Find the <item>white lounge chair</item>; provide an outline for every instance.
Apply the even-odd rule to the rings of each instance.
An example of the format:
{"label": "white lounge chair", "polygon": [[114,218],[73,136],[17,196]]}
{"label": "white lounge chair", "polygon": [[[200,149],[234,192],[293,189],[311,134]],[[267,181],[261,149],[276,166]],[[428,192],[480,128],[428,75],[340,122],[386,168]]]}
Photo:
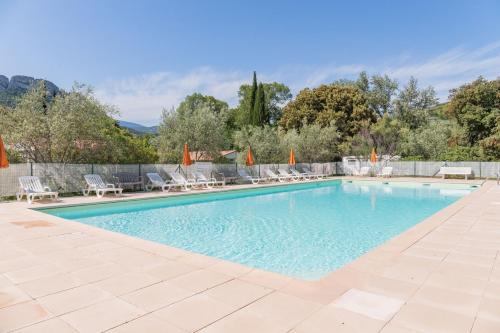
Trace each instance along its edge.
{"label": "white lounge chair", "polygon": [[270,169],[266,169],[265,171],[267,175],[269,180],[274,181],[284,182],[288,180],[290,180],[282,176],[277,174],[273,171]]}
{"label": "white lounge chair", "polygon": [[303,174],[307,174],[310,177],[314,177],[318,179],[322,179],[326,177],[326,175],[324,174],[311,171],[312,170],[308,167],[303,165],[302,167],[303,173]]}
{"label": "white lounge chair", "polygon": [[196,171],[192,173],[193,177],[197,183],[207,184],[207,187],[212,188],[210,187],[219,186],[225,186],[225,181],[221,180],[217,180],[215,177],[208,178],[200,171]]}
{"label": "white lounge chair", "polygon": [[291,168],[290,171],[291,173],[300,179],[306,180],[310,180],[312,176],[306,173],[302,173],[297,170],[293,168]]}
{"label": "white lounge chair", "polygon": [[393,172],[393,167],[383,167],[381,171],[376,175],[379,177],[391,177]]}
{"label": "white lounge chair", "polygon": [[300,178],[299,176],[289,173],[288,171],[282,168],[279,168],[278,170],[278,174],[288,180],[298,181]]}
{"label": "white lounge chair", "polygon": [[368,176],[370,174],[371,168],[372,167],[364,166],[366,167],[361,167],[359,171],[359,176]]}
{"label": "white lounge chair", "polygon": [[262,178],[253,176],[248,173],[246,169],[240,168],[237,170],[239,177],[240,175],[240,179],[247,181],[249,181],[253,184],[258,184],[259,182],[265,180]]}
{"label": "white lounge chair", "polygon": [[54,200],[58,199],[58,191],[53,191],[47,186],[43,186],[39,178],[35,176],[23,176],[19,177],[20,191],[16,195],[18,201],[22,200],[23,196],[26,196],[28,204],[31,204],[36,197],[42,198],[43,197],[50,197]]}
{"label": "white lounge chair", "polygon": [[149,182],[146,185],[146,190],[151,191],[155,188],[159,188],[164,192],[168,192],[174,185],[166,181],[157,173],[146,173]]}
{"label": "white lounge chair", "polygon": [[110,183],[105,183],[102,179],[100,175],[96,174],[88,174],[83,176],[88,186],[82,190],[84,196],[89,196],[90,192],[95,191],[97,197],[102,198],[106,192],[111,192],[117,195],[121,195],[123,190],[122,188],[115,187],[115,185]]}
{"label": "white lounge chair", "polygon": [[186,179],[183,175],[178,172],[171,172],[173,173],[169,173],[169,174],[171,178],[171,183],[176,187],[180,187],[182,190],[182,187],[185,191],[190,190],[195,187],[198,187],[202,184],[197,184],[195,180],[193,179]]}

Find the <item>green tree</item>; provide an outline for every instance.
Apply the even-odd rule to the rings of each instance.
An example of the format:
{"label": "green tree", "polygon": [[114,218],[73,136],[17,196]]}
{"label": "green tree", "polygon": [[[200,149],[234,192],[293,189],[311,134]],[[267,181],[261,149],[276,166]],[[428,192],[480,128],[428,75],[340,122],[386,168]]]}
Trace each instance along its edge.
{"label": "green tree", "polygon": [[415,129],[426,124],[425,123],[429,120],[429,110],[432,108],[437,106],[438,101],[434,89],[430,86],[424,89],[418,89],[418,82],[414,77],[410,77],[408,83],[399,94],[397,99],[394,102],[394,109],[396,117],[404,124],[411,129]]}
{"label": "green tree", "polygon": [[481,77],[469,84],[464,85],[456,89],[451,90],[450,99],[447,110],[447,114],[454,118],[464,130],[467,143],[470,147],[479,145],[483,149],[486,154],[493,154],[493,156],[486,158],[498,158],[500,149],[499,133],[500,127],[500,79],[489,81]]}
{"label": "green tree", "polygon": [[395,95],[398,89],[398,85],[397,81],[392,79],[386,75],[374,75],[371,77],[370,84],[368,94],[368,103],[372,111],[376,113],[380,118],[386,114],[391,114],[393,110],[392,109],[392,99]]}
{"label": "green tree", "polygon": [[203,153],[215,159],[220,157],[219,151],[228,147],[229,143],[226,133],[226,126],[229,113],[227,106],[219,109],[214,109],[211,103],[183,103],[192,99],[189,95],[184,102],[180,104],[176,110],[164,110],[157,140],[158,150],[160,161],[178,163],[182,160],[183,145],[187,143],[191,151],[195,151],[199,154]]}
{"label": "green tree", "polygon": [[317,124],[324,127],[334,124],[339,132],[343,140],[358,133],[364,122],[370,123],[375,120],[375,115],[369,110],[365,94],[357,87],[353,85],[346,85],[332,84],[330,85],[322,85],[316,88],[312,89],[307,88],[299,92],[297,96],[283,108],[283,115],[280,121],[280,125],[286,130],[295,129],[299,130],[305,124]]}
{"label": "green tree", "polygon": [[264,88],[262,83],[259,83],[257,91],[257,94],[253,112],[253,118],[252,125],[257,126],[262,126],[266,124],[268,124],[268,117],[266,107],[265,93]]}
{"label": "green tree", "polygon": [[63,92],[53,98],[48,98],[45,88],[41,84],[22,96],[14,108],[2,111],[0,115],[0,130],[8,142],[12,142],[24,159],[42,163],[86,163],[95,161],[97,156],[106,150],[110,151],[115,148],[108,142],[106,132],[115,127],[115,122],[111,117],[116,111],[112,108],[100,103],[93,97],[91,89],[83,85],[75,85],[69,93]]}
{"label": "green tree", "polygon": [[234,143],[240,154],[238,154],[239,163],[244,164],[249,145],[251,147],[256,163],[282,163],[284,159],[283,153],[280,144],[280,140],[277,129],[268,125],[262,127],[258,126],[247,126],[234,133]]}
{"label": "green tree", "polygon": [[[292,97],[289,87],[281,83],[275,82],[270,83],[262,83],[265,100],[265,112],[267,115],[267,119],[266,123],[272,125],[276,125],[281,117],[283,105],[285,105]],[[253,86],[246,84],[241,86],[238,92],[239,100],[239,104],[235,111],[236,115],[235,116],[237,125],[241,128],[251,123],[249,116],[251,114],[250,109]]]}
{"label": "green tree", "polygon": [[306,124],[298,131],[293,129],[283,134],[281,139],[283,151],[283,155],[287,156],[291,148],[293,148],[298,162],[329,162],[334,160],[339,157],[340,153],[339,149],[340,135],[335,126],[328,126],[322,127],[318,124]]}

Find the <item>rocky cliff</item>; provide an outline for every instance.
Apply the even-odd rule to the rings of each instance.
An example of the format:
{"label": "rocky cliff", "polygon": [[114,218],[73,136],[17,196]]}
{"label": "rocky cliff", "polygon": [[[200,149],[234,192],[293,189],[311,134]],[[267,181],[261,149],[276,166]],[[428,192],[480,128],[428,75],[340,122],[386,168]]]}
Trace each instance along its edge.
{"label": "rocky cliff", "polygon": [[9,79],[9,78],[3,75],[0,75],[0,104],[8,105],[11,106],[15,104],[16,99],[38,84],[38,82],[44,82],[46,88],[50,96],[56,96],[59,92],[59,88],[53,83],[49,81],[41,79],[36,79],[32,77],[19,75],[14,76]]}

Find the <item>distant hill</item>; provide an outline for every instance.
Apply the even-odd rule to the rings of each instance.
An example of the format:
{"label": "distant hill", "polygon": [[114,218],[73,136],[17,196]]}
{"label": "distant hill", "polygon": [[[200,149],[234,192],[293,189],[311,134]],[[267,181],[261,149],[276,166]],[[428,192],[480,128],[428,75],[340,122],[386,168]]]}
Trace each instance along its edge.
{"label": "distant hill", "polygon": [[50,96],[54,97],[59,93],[60,89],[53,83],[49,81],[42,79],[36,79],[32,77],[28,76],[19,75],[13,76],[10,79],[4,75],[0,75],[0,105],[15,106],[17,99],[40,82],[44,82],[46,89]]}
{"label": "distant hill", "polygon": [[126,128],[135,134],[157,134],[158,132],[158,126],[153,126],[149,127],[141,125],[136,123],[119,120],[118,123],[120,126]]}

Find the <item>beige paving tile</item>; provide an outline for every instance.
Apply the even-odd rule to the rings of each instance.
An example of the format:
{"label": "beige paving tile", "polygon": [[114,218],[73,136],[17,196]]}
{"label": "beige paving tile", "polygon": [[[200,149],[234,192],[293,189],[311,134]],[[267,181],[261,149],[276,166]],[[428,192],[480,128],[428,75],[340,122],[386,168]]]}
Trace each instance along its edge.
{"label": "beige paving tile", "polygon": [[160,319],[153,315],[146,315],[126,323],[119,326],[107,332],[110,333],[137,333],[141,332],[146,333],[182,333],[187,332],[166,322]]}
{"label": "beige paving tile", "polygon": [[13,282],[17,284],[38,279],[57,274],[63,271],[62,267],[55,265],[39,265],[19,270],[3,273],[8,278]]}
{"label": "beige paving tile", "polygon": [[290,331],[292,333],[325,333],[329,332],[342,333],[352,333],[356,332],[361,333],[370,333],[378,332],[383,327],[384,323],[383,321],[377,320],[352,312],[346,310],[333,307],[325,307],[320,310],[299,324],[297,327]]}
{"label": "beige paving tile", "polygon": [[453,275],[457,276],[468,277],[477,279],[488,280],[490,275],[491,267],[478,266],[474,265],[461,263],[451,262],[443,262],[438,269],[437,272],[441,272],[445,274]]}
{"label": "beige paving tile", "polygon": [[40,305],[36,302],[32,301],[18,304],[0,309],[0,332],[5,332],[24,327],[49,318],[51,315]]}
{"label": "beige paving tile", "polygon": [[208,270],[216,271],[217,272],[230,276],[234,277],[238,277],[248,273],[253,269],[250,267],[235,263],[227,261],[222,261],[221,259],[221,261],[213,265],[208,266]]}
{"label": "beige paving tile", "polygon": [[105,290],[110,293],[117,296],[132,292],[139,289],[161,282],[160,278],[152,276],[152,275],[140,272],[130,272],[132,273],[120,274],[104,280],[99,281],[93,284],[98,287]]}
{"label": "beige paving tile", "polygon": [[350,289],[344,294],[333,302],[332,306],[360,314],[373,319],[385,321],[389,320],[401,307],[404,303],[404,301],[399,299],[389,297],[382,295],[354,289]]}
{"label": "beige paving tile", "polygon": [[17,333],[45,333],[43,332],[52,333],[77,333],[77,331],[68,324],[62,320],[58,318],[54,318],[52,319],[46,320],[15,331]]}
{"label": "beige paving tile", "polygon": [[138,290],[120,297],[126,301],[140,308],[148,311],[152,311],[181,300],[193,295],[193,292],[177,286],[169,282],[162,282]]}
{"label": "beige paving tile", "polygon": [[281,326],[275,322],[255,313],[248,311],[238,311],[230,315],[199,331],[203,333],[253,333],[257,332],[262,333],[284,333],[289,330],[285,327]]}
{"label": "beige paving tile", "polygon": [[279,289],[285,286],[286,284],[291,282],[291,278],[287,277],[283,275],[271,272],[255,269],[248,273],[243,275],[239,277],[240,280],[256,284],[272,289]]}
{"label": "beige paving tile", "polygon": [[481,300],[481,296],[464,293],[452,290],[429,286],[424,286],[415,294],[411,301],[414,302],[440,308],[462,314],[467,315],[473,315],[477,312]]}
{"label": "beige paving tile", "polygon": [[13,305],[19,303],[31,300],[31,297],[30,297],[20,289],[18,287],[14,286],[9,286],[5,287],[0,287],[0,308],[2,308]]}
{"label": "beige paving tile", "polygon": [[394,324],[393,322],[390,322],[386,324],[380,332],[381,333],[422,333],[422,331],[412,330],[414,329],[407,328],[398,324]]}
{"label": "beige paving tile", "polygon": [[437,272],[430,275],[428,279],[425,281],[426,285],[433,286],[465,293],[476,295],[481,295],[486,287],[487,281],[479,279],[472,278],[459,275],[447,274],[441,272]]}
{"label": "beige paving tile", "polygon": [[196,331],[224,317],[237,310],[239,308],[216,300],[210,297],[200,294],[186,299],[154,312],[155,315],[187,331],[192,332]]}
{"label": "beige paving tile", "polygon": [[491,298],[483,298],[477,314],[477,317],[489,320],[498,321],[500,322],[500,300]]}
{"label": "beige paving tile", "polygon": [[245,309],[246,310],[256,313],[276,322],[285,327],[289,326],[291,329],[300,322],[322,307],[321,304],[304,300],[297,297],[279,292],[273,292],[248,305]]}
{"label": "beige paving tile", "polygon": [[74,288],[37,299],[39,303],[55,315],[59,315],[73,311],[102,301],[112,297],[111,294],[99,288],[87,285],[85,285],[80,287]]}
{"label": "beige paving tile", "polygon": [[211,271],[209,270],[203,269],[188,273],[173,279],[171,279],[168,281],[184,289],[189,290],[195,293],[201,292],[208,289],[233,279],[232,277],[225,275],[221,273]]}
{"label": "beige paving tile", "polygon": [[76,287],[82,285],[81,281],[68,274],[60,274],[39,279],[31,281],[18,285],[18,286],[33,298],[37,298],[58,292]]}
{"label": "beige paving tile", "polygon": [[167,260],[162,264],[152,268],[145,271],[151,275],[159,278],[162,280],[168,280],[187,273],[199,270],[199,268],[195,266],[177,261],[171,260]]}
{"label": "beige paving tile", "polygon": [[73,272],[72,271],[71,275],[81,281],[88,283],[94,282],[108,278],[118,274],[122,274],[130,271],[117,264],[113,263],[108,263],[101,265],[84,268]]}
{"label": "beige paving tile", "polygon": [[441,308],[433,307],[416,303],[407,303],[395,316],[392,321],[396,324],[423,332],[429,333],[446,332],[462,333],[470,332],[474,321],[473,315],[467,316],[448,311]]}
{"label": "beige paving tile", "polygon": [[500,321],[494,320],[490,320],[482,318],[476,318],[471,333],[496,333],[500,332]]}
{"label": "beige paving tile", "polygon": [[132,320],[144,314],[144,312],[130,304],[118,299],[111,299],[67,314],[60,317],[63,320],[68,323],[79,332],[83,333],[87,333],[101,332],[115,327]]}
{"label": "beige paving tile", "polygon": [[239,307],[244,306],[272,292],[272,290],[264,287],[252,284],[236,279],[234,279],[204,292],[203,294],[223,302]]}
{"label": "beige paving tile", "polygon": [[498,282],[489,282],[487,285],[483,296],[489,298],[500,300],[500,281]]}

